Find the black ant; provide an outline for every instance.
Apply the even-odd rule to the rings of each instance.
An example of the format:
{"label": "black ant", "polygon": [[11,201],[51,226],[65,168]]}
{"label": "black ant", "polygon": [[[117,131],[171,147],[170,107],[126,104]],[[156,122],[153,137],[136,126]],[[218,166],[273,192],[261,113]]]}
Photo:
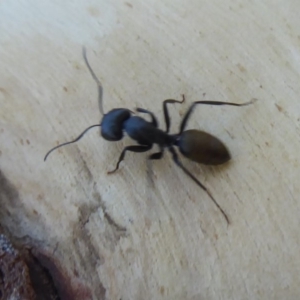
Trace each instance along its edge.
{"label": "black ant", "polygon": [[123,137],[124,130],[129,136],[139,144],[125,147],[121,154],[114,170],[107,173],[111,174],[118,170],[120,162],[125,158],[126,151],[137,152],[145,152],[150,150],[154,144],[158,145],[160,151],[149,155],[149,160],[157,160],[162,158],[165,148],[172,154],[173,160],[177,166],[181,168],[192,180],[206,192],[221,212],[229,225],[229,220],[227,215],[213,197],[207,188],[187,169],[182,164],[174,147],[177,146],[182,154],[189,159],[198,163],[210,165],[218,165],[227,162],[231,157],[229,152],[225,145],[217,138],[203,131],[195,130],[185,130],[188,121],[196,105],[200,104],[213,105],[220,105],[243,106],[253,103],[255,99],[245,103],[240,104],[227,102],[211,101],[194,101],[187,111],[181,122],[180,128],[178,134],[169,134],[170,120],[167,104],[176,103],[183,103],[185,99],[183,94],[182,101],[170,99],[163,101],[163,110],[166,126],[166,130],[162,130],[158,128],[158,122],[154,114],[146,109],[136,108],[137,112],[148,114],[151,118],[151,123],[138,116],[132,116],[132,111],[125,108],[115,108],[104,115],[102,98],[103,94],[103,89],[101,83],[92,69],[87,59],[85,47],[83,50],[83,58],[90,72],[98,87],[98,99],[100,112],[103,116],[102,120],[100,124],[93,125],[84,130],[75,140],[61,144],[51,149],[46,155],[44,159],[45,161],[51,152],[60,147],[76,142],[81,139],[86,132],[92,128],[97,127],[101,127],[101,134],[103,138],[109,141],[120,141]]}

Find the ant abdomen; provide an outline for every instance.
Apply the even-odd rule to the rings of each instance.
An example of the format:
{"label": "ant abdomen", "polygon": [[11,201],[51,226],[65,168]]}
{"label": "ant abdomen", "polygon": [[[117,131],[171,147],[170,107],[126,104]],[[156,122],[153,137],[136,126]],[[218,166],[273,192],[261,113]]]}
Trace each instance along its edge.
{"label": "ant abdomen", "polygon": [[231,157],[229,152],[224,143],[217,138],[203,131],[195,130],[188,130],[183,132],[176,143],[179,148],[180,152],[186,157],[191,160],[202,164],[211,165],[217,165],[222,164],[228,161]]}

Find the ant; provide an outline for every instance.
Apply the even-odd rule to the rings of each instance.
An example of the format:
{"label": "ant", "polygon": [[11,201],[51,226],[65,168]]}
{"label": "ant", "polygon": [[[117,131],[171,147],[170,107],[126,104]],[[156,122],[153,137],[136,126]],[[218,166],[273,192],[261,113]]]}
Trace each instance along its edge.
{"label": "ant", "polygon": [[227,162],[231,157],[229,152],[225,145],[217,138],[203,131],[193,129],[189,130],[185,130],[188,121],[197,104],[218,105],[245,106],[253,103],[256,99],[241,104],[228,102],[210,101],[197,101],[192,103],[181,121],[179,132],[176,134],[169,134],[170,120],[167,104],[182,103],[186,100],[183,94],[181,100],[168,99],[163,101],[163,110],[166,127],[166,129],[162,130],[158,128],[158,121],[153,113],[143,108],[135,108],[138,113],[148,114],[151,118],[150,122],[138,116],[132,116],[132,111],[125,108],[115,108],[105,114],[103,110],[103,100],[102,102],[103,90],[102,85],[100,81],[96,76],[88,61],[84,46],[82,54],[87,67],[98,87],[98,102],[100,111],[103,116],[101,123],[90,126],[83,131],[75,140],[61,144],[49,150],[44,159],[44,162],[51,152],[60,147],[76,142],[81,139],[86,132],[92,128],[97,127],[101,127],[101,134],[103,138],[109,141],[120,141],[123,137],[124,130],[129,137],[136,141],[139,145],[132,145],[124,148],[121,154],[114,170],[107,172],[111,174],[118,170],[120,162],[123,160],[127,151],[139,153],[149,151],[156,143],[161,151],[149,155],[149,160],[158,160],[162,158],[166,148],[169,151],[175,164],[200,187],[205,191],[221,212],[229,225],[229,219],[226,213],[217,202],[209,191],[181,162],[175,149],[175,145],[183,155],[189,159],[198,163],[209,165],[218,165]]}

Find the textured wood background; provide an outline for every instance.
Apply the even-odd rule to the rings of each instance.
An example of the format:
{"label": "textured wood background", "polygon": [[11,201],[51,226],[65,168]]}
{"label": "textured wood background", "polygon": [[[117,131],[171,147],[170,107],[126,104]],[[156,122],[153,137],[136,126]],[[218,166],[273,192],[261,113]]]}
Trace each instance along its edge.
{"label": "textured wood background", "polygon": [[[251,1],[233,0],[181,1],[177,0],[127,1],[82,0],[70,1],[13,0],[0,2],[0,136],[1,200],[0,223],[13,236],[48,251],[74,284],[80,284],[89,290],[92,299],[189,299],[299,299],[300,253],[299,155],[300,143],[300,2],[296,0]],[[189,124],[189,128],[201,128],[221,138],[231,150],[233,161],[221,167],[200,166],[183,159],[184,163],[210,190],[229,216],[231,224],[228,228],[222,216],[206,194],[201,190],[174,165],[168,153],[161,161],[147,163],[145,154],[128,154],[118,173],[107,177],[106,172],[113,168],[123,147],[132,143],[128,138],[118,143],[110,143],[100,138],[98,130],[91,131],[79,142],[55,152],[43,163],[44,154],[56,144],[76,137],[83,129],[100,121],[96,87],[82,59],[81,51],[83,44],[87,48],[89,61],[104,85],[104,111],[117,107],[143,107],[156,113],[163,128],[162,101],[167,98],[179,98],[183,92],[187,100],[185,104],[171,106],[172,132],[176,131],[181,118],[191,101],[210,99],[242,103],[256,97],[259,101],[253,105],[241,108],[198,106]]]}

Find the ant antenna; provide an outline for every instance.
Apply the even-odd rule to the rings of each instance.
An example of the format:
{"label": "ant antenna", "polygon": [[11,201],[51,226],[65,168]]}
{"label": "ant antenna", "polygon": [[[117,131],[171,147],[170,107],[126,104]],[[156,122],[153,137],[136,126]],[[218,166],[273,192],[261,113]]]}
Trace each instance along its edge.
{"label": "ant antenna", "polygon": [[55,147],[48,151],[44,158],[44,160],[45,162],[47,158],[52,151],[56,150],[56,149],[69,144],[74,143],[81,139],[87,131],[91,129],[92,128],[96,127],[100,127],[101,125],[102,124],[98,124],[90,126],[83,131],[75,140],[68,142],[66,142]]}
{"label": "ant antenna", "polygon": [[103,106],[103,100],[102,102],[103,94],[103,89],[102,85],[100,81],[95,74],[88,61],[86,53],[86,49],[87,48],[83,47],[82,52],[84,60],[90,72],[98,87],[98,101],[99,109],[102,115],[104,115]]}

